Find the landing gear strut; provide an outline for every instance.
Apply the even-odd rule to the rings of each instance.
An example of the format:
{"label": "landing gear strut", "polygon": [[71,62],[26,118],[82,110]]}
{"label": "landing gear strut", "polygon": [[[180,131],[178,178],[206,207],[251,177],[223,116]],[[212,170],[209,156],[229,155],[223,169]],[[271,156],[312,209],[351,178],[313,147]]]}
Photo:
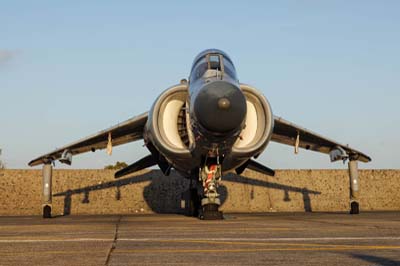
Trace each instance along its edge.
{"label": "landing gear strut", "polygon": [[43,218],[51,218],[52,202],[52,166],[51,162],[46,162],[43,166],[42,174],[43,176],[43,202],[42,206],[43,212]]}
{"label": "landing gear strut", "polygon": [[359,190],[358,169],[358,163],[355,159],[350,157],[348,165],[349,169],[350,185],[350,214],[359,214]]}
{"label": "landing gear strut", "polygon": [[203,192],[204,196],[201,201],[201,207],[199,215],[199,219],[210,220],[214,220],[223,219],[223,214],[218,209],[221,204],[217,190],[222,173],[220,164],[212,164],[206,165],[200,169],[199,176],[199,181],[202,182]]}

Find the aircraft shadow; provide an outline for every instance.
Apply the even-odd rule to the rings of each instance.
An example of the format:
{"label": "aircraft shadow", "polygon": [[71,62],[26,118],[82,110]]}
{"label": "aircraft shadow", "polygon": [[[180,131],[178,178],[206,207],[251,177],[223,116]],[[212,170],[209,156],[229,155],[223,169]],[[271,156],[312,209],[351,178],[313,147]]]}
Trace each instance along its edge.
{"label": "aircraft shadow", "polygon": [[[156,213],[165,213],[186,214],[189,209],[181,207],[181,201],[190,198],[190,180],[183,178],[176,172],[172,172],[170,176],[166,177],[159,170],[154,170],[144,174],[134,176],[76,189],[70,189],[52,195],[55,197],[64,197],[64,215],[71,215],[72,195],[83,195],[82,204],[90,204],[90,193],[95,191],[112,188],[116,188],[115,200],[120,200],[122,196],[120,188],[124,186],[150,181],[150,184],[143,189],[143,196],[147,204],[152,211]],[[226,181],[263,187],[281,190],[284,192],[283,201],[290,201],[289,192],[301,193],[303,198],[304,208],[306,212],[312,212],[310,194],[321,194],[321,192],[310,190],[306,188],[301,188],[272,182],[253,179],[245,176],[241,176],[232,174],[229,174],[223,177],[223,181]],[[219,190],[221,205],[223,205],[228,196],[228,189],[221,183]],[[250,197],[254,196],[251,192]]]}
{"label": "aircraft shadow", "polygon": [[356,258],[373,264],[370,265],[390,266],[400,265],[400,260],[395,260],[382,257],[375,256],[367,254],[360,254],[354,253],[350,255],[354,258]]}
{"label": "aircraft shadow", "polygon": [[239,175],[231,174],[227,174],[229,175],[224,176],[223,180],[232,182],[252,185],[274,189],[283,190],[284,192],[284,196],[283,201],[291,201],[289,196],[289,192],[301,193],[303,198],[304,208],[304,212],[312,212],[312,207],[311,203],[310,194],[318,195],[322,192],[310,190],[306,188],[302,188],[271,182],[260,180],[255,179]]}

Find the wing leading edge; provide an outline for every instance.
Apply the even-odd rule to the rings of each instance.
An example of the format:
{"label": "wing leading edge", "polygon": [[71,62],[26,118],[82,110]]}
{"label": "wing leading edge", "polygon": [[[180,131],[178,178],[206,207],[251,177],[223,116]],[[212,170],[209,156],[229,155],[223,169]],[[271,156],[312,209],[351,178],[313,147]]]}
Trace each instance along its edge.
{"label": "wing leading edge", "polygon": [[[365,154],[346,145],[341,144],[317,134],[311,131],[294,124],[282,118],[274,116],[274,128],[272,138],[271,140],[279,143],[288,145],[293,146],[324,153],[331,155],[331,160],[333,161],[337,160],[334,153],[332,152],[336,151],[345,153],[346,156],[350,156],[357,160],[364,162],[368,162],[371,161],[371,158]],[[343,154],[338,158],[343,159]]]}
{"label": "wing leading edge", "polygon": [[143,138],[143,131],[148,117],[148,113],[144,113],[129,119],[116,125],[101,131],[97,133],[65,146],[57,149],[54,151],[36,158],[29,162],[29,166],[36,166],[47,162],[56,160],[61,158],[64,151],[69,151],[71,155],[75,155],[90,151],[107,148],[109,136],[111,136],[112,142],[112,146],[116,146],[141,139]]}

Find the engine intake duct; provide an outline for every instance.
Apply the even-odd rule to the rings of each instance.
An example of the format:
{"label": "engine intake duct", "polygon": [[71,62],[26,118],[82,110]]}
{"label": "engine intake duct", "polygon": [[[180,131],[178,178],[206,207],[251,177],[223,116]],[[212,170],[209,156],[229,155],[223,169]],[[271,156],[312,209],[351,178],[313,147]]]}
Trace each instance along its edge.
{"label": "engine intake duct", "polygon": [[177,123],[178,129],[178,133],[185,147],[189,147],[189,143],[190,143],[188,134],[186,118],[186,104],[184,104],[181,109],[179,113]]}

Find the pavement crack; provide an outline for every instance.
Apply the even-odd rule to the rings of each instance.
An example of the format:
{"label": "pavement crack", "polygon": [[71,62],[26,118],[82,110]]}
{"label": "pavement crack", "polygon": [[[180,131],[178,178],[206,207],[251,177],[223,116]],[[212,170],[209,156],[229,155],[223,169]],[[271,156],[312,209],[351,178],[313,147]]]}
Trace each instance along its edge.
{"label": "pavement crack", "polygon": [[106,260],[105,262],[105,266],[108,266],[111,258],[111,256],[116,247],[117,242],[118,238],[118,235],[120,223],[122,219],[122,216],[120,215],[116,223],[114,234],[114,238],[110,248],[107,254]]}

